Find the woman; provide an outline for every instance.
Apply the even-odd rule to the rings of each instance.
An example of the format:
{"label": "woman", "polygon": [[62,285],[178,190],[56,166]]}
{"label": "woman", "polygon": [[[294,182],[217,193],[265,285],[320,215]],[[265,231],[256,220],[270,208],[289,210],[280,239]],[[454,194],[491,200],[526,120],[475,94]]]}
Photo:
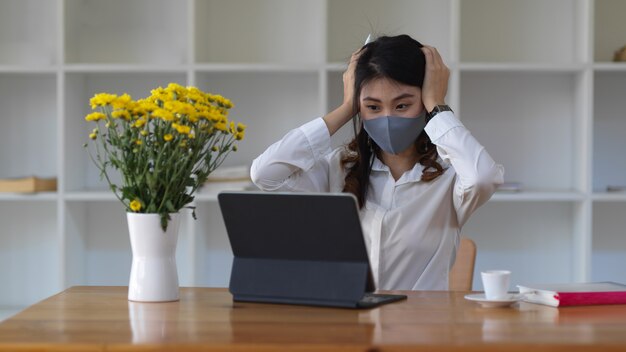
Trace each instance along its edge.
{"label": "woman", "polygon": [[[366,45],[353,55],[344,76],[344,100],[337,109],[290,132],[270,147],[252,163],[251,174],[254,183],[265,191],[351,192],[357,197],[364,234],[374,277],[379,289],[408,290],[443,290],[448,288],[448,274],[454,260],[462,226],[476,209],[488,200],[503,179],[503,168],[495,162],[445,104],[449,75],[449,71],[435,48],[422,45],[408,36],[382,37]],[[330,137],[352,118],[358,128],[357,137],[348,145],[331,151]]]}

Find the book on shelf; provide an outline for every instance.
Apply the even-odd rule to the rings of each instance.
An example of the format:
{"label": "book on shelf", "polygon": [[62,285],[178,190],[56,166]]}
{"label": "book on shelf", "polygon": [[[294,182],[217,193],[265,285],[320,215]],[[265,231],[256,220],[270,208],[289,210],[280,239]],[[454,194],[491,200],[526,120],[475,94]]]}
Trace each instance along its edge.
{"label": "book on shelf", "polygon": [[57,191],[57,178],[42,178],[34,176],[28,176],[30,177],[8,178],[0,179],[0,192],[7,193],[31,193],[49,191]]}
{"label": "book on shelf", "polygon": [[609,192],[626,192],[626,185],[608,185],[606,189],[608,193]]}
{"label": "book on shelf", "polygon": [[201,192],[206,193],[216,194],[222,191],[236,191],[249,189],[252,185],[252,180],[251,182],[249,167],[244,165],[240,165],[238,166],[222,166],[215,170],[208,176],[206,181],[202,186]]}
{"label": "book on shelf", "polygon": [[590,283],[541,284],[533,285],[518,285],[519,290],[523,300],[527,302],[547,305],[557,307],[584,305],[626,304],[626,285],[614,282],[592,282]]}

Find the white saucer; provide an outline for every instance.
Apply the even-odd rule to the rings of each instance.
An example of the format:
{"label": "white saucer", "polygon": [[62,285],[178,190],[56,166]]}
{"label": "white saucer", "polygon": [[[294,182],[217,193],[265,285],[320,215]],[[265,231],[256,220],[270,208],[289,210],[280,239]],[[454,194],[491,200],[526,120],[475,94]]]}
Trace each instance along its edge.
{"label": "white saucer", "polygon": [[490,300],[486,299],[485,294],[481,293],[482,294],[471,294],[464,296],[465,299],[476,302],[482,306],[486,308],[505,307],[512,305],[520,300],[520,294],[510,294],[506,297],[502,299],[494,300]]}

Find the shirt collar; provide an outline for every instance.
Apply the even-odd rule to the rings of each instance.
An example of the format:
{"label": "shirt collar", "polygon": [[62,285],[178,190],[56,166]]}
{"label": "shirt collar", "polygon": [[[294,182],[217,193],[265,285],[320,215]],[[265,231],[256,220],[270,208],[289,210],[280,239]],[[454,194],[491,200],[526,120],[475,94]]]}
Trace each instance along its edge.
{"label": "shirt collar", "polygon": [[[401,177],[395,184],[400,184],[413,182],[417,182],[421,180],[422,173],[425,167],[418,163],[416,163],[412,169],[404,173]],[[376,171],[390,173],[389,167],[383,163],[380,159],[373,155],[372,171]]]}

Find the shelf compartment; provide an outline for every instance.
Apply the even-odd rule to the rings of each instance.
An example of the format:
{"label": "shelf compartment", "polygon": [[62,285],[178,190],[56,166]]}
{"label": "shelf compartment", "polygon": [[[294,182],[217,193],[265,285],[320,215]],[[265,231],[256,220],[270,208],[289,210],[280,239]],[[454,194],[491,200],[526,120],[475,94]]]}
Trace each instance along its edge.
{"label": "shelf compartment", "polygon": [[613,57],[615,52],[626,45],[626,38],[623,33],[626,33],[626,21],[624,21],[624,13],[626,13],[626,3],[621,0],[595,0],[594,17],[595,15],[593,32],[594,34],[594,62],[609,62],[613,61]]}
{"label": "shelf compartment", "polygon": [[0,132],[0,138],[3,142],[4,147],[0,149],[0,178],[10,178],[34,176],[48,178],[57,176],[57,117],[56,76],[52,74],[0,74],[0,121],[2,125]]}
{"label": "shelf compartment", "polygon": [[237,143],[239,151],[230,153],[223,163],[224,166],[250,165],[253,159],[262,153],[270,145],[280,139],[289,131],[321,115],[318,103],[319,90],[318,73],[243,72],[233,73],[202,72],[196,74],[196,86],[201,90],[223,95],[228,98],[234,103],[234,107],[229,114],[229,119],[247,124],[245,139]]}
{"label": "shelf compartment", "polygon": [[[66,86],[65,103],[65,121],[66,135],[64,140],[65,160],[65,174],[66,190],[70,192],[87,190],[96,191],[104,191],[109,189],[108,185],[105,180],[101,180],[99,171],[93,163],[82,144],[90,142],[88,135],[95,126],[94,123],[86,122],[84,117],[92,111],[89,105],[89,100],[97,93],[104,92],[118,94],[128,93],[135,99],[143,98],[150,95],[150,90],[158,86],[167,86],[171,81],[186,86],[187,78],[186,74],[180,73],[137,73],[113,72],[103,73],[67,73],[65,81]],[[120,176],[116,172],[112,172],[112,179],[119,184]]]}
{"label": "shelf compartment", "polygon": [[[319,0],[263,0],[257,1],[235,0],[197,0],[195,6],[195,61],[202,63],[318,63],[323,62],[323,31],[321,26],[324,2]],[[244,16],[243,12],[254,15]]]}
{"label": "shelf compartment", "polygon": [[605,192],[608,186],[626,186],[626,157],[623,152],[626,148],[626,138],[623,137],[626,130],[626,101],[624,97],[624,87],[626,83],[626,72],[597,72],[594,79],[593,144],[593,191]]}
{"label": "shelf compartment", "polygon": [[[551,1],[535,0],[520,1],[512,0],[477,0],[473,1],[460,1],[460,62],[478,62],[563,63],[584,62],[585,42],[584,18],[585,14],[585,2],[578,0],[555,0]],[[559,18],[559,24],[555,25],[555,17]]]}
{"label": "shelf compartment", "polygon": [[5,284],[0,292],[0,301],[2,305],[17,306],[27,306],[43,299],[59,291],[60,287],[61,269],[60,249],[58,243],[56,202],[27,202],[17,201],[8,203],[0,202],[0,222],[3,228],[0,237],[0,279]]}
{"label": "shelf compartment", "polygon": [[461,104],[459,112],[464,124],[497,162],[503,164],[505,171],[505,180],[511,182],[521,182],[524,189],[548,189],[559,192],[583,191],[577,187],[580,183],[578,172],[584,165],[579,165],[582,161],[574,157],[572,150],[578,150],[580,144],[576,139],[577,127],[580,121],[577,97],[579,82],[579,75],[566,73],[517,73],[470,72],[461,74],[461,86],[460,90]]}
{"label": "shelf compartment", "polygon": [[623,268],[626,267],[626,236],[624,236],[624,230],[626,227],[626,203],[601,202],[593,204],[593,244],[591,281],[613,281],[626,283],[626,273]]}
{"label": "shelf compartment", "polygon": [[187,53],[187,1],[147,0],[110,0],[106,1],[90,0],[65,0],[65,63],[131,63],[154,64],[180,64],[188,62]]}
{"label": "shelf compartment", "polygon": [[328,27],[327,32],[327,62],[348,62],[352,53],[361,47],[370,32],[375,36],[407,34],[422,43],[437,47],[443,58],[451,59],[450,36],[451,6],[449,1],[401,0],[389,0],[385,1],[369,0],[329,0],[327,12]]}
{"label": "shelf compartment", "polygon": [[580,207],[573,203],[555,202],[516,202],[510,203],[488,202],[474,214],[463,228],[462,235],[472,238],[477,244],[477,255],[473,289],[482,290],[480,272],[486,270],[502,269],[512,271],[511,290],[518,284],[544,282],[566,282],[574,280],[577,276],[573,269],[574,223]]}
{"label": "shelf compartment", "polygon": [[57,10],[56,6],[59,1],[39,0],[11,0],[0,2],[0,49],[0,65],[41,66],[51,66],[57,62]]}
{"label": "shelf compartment", "polygon": [[[124,206],[120,202],[85,201],[67,202],[66,213],[66,258],[67,286],[80,285],[128,286],[132,261],[132,251],[128,232],[128,228]],[[188,280],[189,266],[187,262],[189,247],[188,223],[191,216],[187,210],[183,210],[176,255],[180,286],[193,284]]]}
{"label": "shelf compartment", "polygon": [[196,237],[195,241],[195,245],[193,249],[194,253],[196,273],[196,285],[203,287],[228,287],[232,265],[233,257],[232,251],[218,202],[198,202],[196,210],[196,214],[198,218],[194,223]]}

